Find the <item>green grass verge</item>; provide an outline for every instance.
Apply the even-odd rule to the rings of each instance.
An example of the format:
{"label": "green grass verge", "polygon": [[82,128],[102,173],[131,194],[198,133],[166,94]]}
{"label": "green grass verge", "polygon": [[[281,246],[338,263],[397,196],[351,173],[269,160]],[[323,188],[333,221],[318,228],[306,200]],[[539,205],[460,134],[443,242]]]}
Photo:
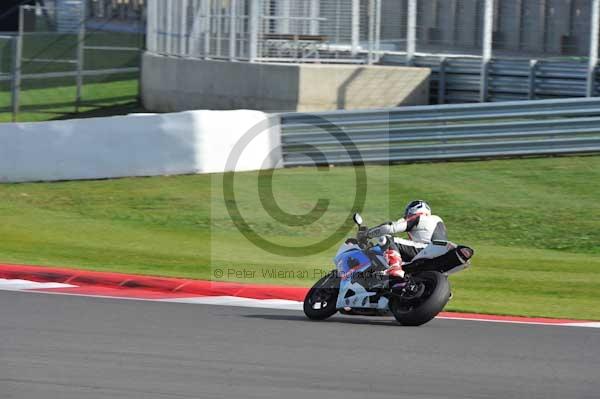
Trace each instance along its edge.
{"label": "green grass verge", "polygon": [[[367,167],[367,196],[363,216],[371,225],[400,215],[406,202],[415,198],[425,198],[446,221],[452,240],[472,246],[477,249],[472,268],[450,278],[456,294],[449,306],[450,310],[519,315],[600,319],[600,194],[597,184],[600,179],[600,156],[403,165]],[[295,285],[310,285],[316,278],[316,270],[330,270],[336,247],[305,257],[278,256],[258,248],[245,239],[234,226],[225,208],[222,191],[222,175],[205,175],[78,182],[0,185],[0,260],[4,262],[67,266],[100,270],[200,278],[214,278],[216,270],[223,270],[224,279]],[[236,174],[237,203],[251,227],[276,243],[298,246],[311,243],[325,237],[346,218],[352,205],[353,168],[337,168],[323,171],[307,168],[280,170],[274,173],[273,191],[278,204],[287,212],[301,214],[310,211],[319,198],[331,199],[323,219],[309,226],[286,226],[273,220],[263,209],[258,198],[257,172]],[[234,275],[242,271],[255,272],[250,279]],[[274,270],[288,273],[284,276],[270,276]]]}
{"label": "green grass verge", "polygon": [[[138,102],[138,79],[130,77],[124,79],[107,81],[88,79],[83,88],[83,100],[78,112],[76,112],[76,87],[74,83],[63,82],[58,86],[40,87],[35,81],[24,82],[21,94],[20,111],[17,121],[22,122],[33,122],[57,119],[91,117],[119,115],[143,111]],[[0,89],[0,122],[9,122],[13,119],[10,107],[11,95],[8,86],[4,85]],[[44,85],[50,85],[46,81]]]}

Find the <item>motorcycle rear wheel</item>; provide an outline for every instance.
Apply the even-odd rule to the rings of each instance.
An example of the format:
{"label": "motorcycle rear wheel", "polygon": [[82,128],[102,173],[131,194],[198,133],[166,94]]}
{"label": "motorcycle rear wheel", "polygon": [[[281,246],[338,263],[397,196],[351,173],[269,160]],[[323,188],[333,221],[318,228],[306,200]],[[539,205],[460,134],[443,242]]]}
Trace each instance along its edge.
{"label": "motorcycle rear wheel", "polygon": [[328,274],[322,278],[310,289],[305,298],[303,308],[305,315],[312,320],[324,320],[334,315],[337,311],[337,299],[339,291],[340,279],[332,274]]}
{"label": "motorcycle rear wheel", "polygon": [[425,285],[425,291],[422,296],[416,299],[406,300],[398,296],[391,297],[389,305],[391,312],[400,324],[406,326],[420,326],[430,321],[443,310],[450,298],[451,294],[451,289],[447,277],[440,273],[435,271],[425,271],[413,276],[414,281]]}

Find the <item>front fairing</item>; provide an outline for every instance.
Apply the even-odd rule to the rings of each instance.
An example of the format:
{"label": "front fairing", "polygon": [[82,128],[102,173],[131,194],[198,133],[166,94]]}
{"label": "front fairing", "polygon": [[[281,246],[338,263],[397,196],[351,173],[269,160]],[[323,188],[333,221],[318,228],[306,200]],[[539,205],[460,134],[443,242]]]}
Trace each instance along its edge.
{"label": "front fairing", "polygon": [[333,259],[336,266],[338,272],[343,279],[345,274],[346,275],[354,271],[358,271],[366,269],[370,266],[371,262],[368,256],[357,246],[346,249],[347,250],[339,251],[337,256]]}
{"label": "front fairing", "polygon": [[[367,271],[372,265],[372,261],[369,255],[356,244],[343,244],[334,260],[340,280],[340,290],[337,302],[337,306],[339,309],[347,307],[356,308],[371,308],[386,309],[388,301],[384,297],[372,302],[369,298],[377,294],[369,291],[363,284],[364,279],[360,278],[360,274],[368,275]],[[378,255],[382,253],[381,247],[374,247],[368,250],[372,254]]]}

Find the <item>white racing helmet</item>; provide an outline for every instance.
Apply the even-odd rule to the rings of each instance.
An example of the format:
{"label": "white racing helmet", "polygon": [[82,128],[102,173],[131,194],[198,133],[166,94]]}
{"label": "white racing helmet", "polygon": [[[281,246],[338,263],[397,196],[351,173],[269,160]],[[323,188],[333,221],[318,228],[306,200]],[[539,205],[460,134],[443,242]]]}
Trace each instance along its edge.
{"label": "white racing helmet", "polygon": [[409,203],[406,208],[404,217],[407,218],[414,215],[418,215],[431,216],[431,209],[429,205],[424,201],[420,200],[416,200]]}

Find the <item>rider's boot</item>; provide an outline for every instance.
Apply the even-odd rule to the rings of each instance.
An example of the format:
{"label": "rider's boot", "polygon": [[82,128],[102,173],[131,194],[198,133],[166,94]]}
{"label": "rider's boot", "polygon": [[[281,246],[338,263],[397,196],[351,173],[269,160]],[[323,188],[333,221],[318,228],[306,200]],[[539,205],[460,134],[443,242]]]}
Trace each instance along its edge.
{"label": "rider's boot", "polygon": [[404,272],[402,268],[402,259],[400,253],[396,250],[392,248],[388,248],[384,253],[384,256],[389,266],[389,267],[386,271],[387,275],[392,276],[390,277],[404,278]]}
{"label": "rider's boot", "polygon": [[405,273],[402,267],[403,262],[400,253],[395,249],[390,247],[385,251],[384,255],[390,267],[386,271],[387,275],[392,279],[393,284],[391,288],[403,288],[406,284],[404,279]]}
{"label": "rider's boot", "polygon": [[371,278],[368,285],[368,290],[376,290],[385,288],[389,286],[389,282],[393,281],[395,285],[400,284],[400,285],[404,284],[404,272],[402,268],[402,259],[400,253],[396,250],[392,248],[388,248],[384,253],[384,257],[388,265],[387,269],[375,273],[376,275]]}

